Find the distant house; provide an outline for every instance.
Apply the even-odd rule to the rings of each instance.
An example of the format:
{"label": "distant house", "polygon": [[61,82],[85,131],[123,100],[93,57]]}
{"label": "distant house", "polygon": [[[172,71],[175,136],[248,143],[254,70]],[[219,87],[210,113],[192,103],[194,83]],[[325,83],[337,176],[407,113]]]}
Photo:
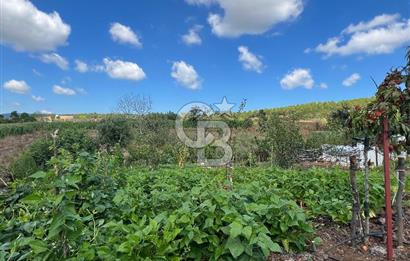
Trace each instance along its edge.
{"label": "distant house", "polygon": [[43,122],[52,122],[54,118],[54,116],[48,115],[40,115],[42,116],[37,116],[35,117],[36,121]]}
{"label": "distant house", "polygon": [[72,115],[56,115],[55,118],[56,121],[65,121],[63,122],[70,121],[74,121],[74,116]]}

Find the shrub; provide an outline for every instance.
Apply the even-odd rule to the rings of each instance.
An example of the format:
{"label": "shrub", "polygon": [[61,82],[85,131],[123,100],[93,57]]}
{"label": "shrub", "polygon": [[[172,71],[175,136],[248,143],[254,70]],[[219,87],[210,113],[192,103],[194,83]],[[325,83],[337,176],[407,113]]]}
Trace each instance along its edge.
{"label": "shrub", "polygon": [[128,123],[125,119],[107,119],[102,122],[97,126],[98,132],[98,139],[100,144],[111,148],[118,144],[123,147],[126,146],[131,139],[132,135],[131,133],[131,129]]}
{"label": "shrub", "polygon": [[30,146],[29,151],[33,158],[36,163],[37,167],[44,170],[46,166],[47,161],[53,156],[53,153],[51,149],[52,142],[48,139],[44,138],[36,141]]}
{"label": "shrub", "polygon": [[234,160],[235,162],[247,165],[251,165],[255,162],[256,158],[257,144],[255,140],[255,135],[245,131],[242,131],[237,134],[234,138],[233,150],[234,156]]}
{"label": "shrub", "polygon": [[297,157],[304,145],[303,139],[299,131],[299,129],[296,123],[292,118],[284,117],[274,114],[268,120],[265,132],[266,138],[266,143],[269,147],[270,156],[273,163],[277,164],[278,166],[286,168],[290,167],[297,161]]}
{"label": "shrub", "polygon": [[73,128],[63,129],[63,130],[59,132],[56,145],[60,149],[64,149],[68,151],[73,154],[78,153],[82,151],[93,152],[95,149],[95,144],[93,140],[88,136],[85,130]]}
{"label": "shrub", "polygon": [[36,172],[38,169],[36,162],[32,156],[29,152],[25,152],[19,157],[14,161],[12,163],[10,166],[10,169],[13,175],[14,179],[19,179],[24,178]]}

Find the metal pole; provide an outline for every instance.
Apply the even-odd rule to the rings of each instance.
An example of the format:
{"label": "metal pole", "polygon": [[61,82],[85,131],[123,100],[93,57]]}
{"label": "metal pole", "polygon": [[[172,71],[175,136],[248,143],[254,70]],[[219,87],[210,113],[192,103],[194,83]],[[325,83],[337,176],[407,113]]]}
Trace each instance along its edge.
{"label": "metal pole", "polygon": [[393,260],[393,249],[392,226],[392,217],[391,196],[390,171],[389,149],[388,132],[388,120],[386,116],[383,119],[383,140],[384,148],[383,146],[384,152],[384,175],[385,197],[385,204],[386,212],[385,210],[386,218],[385,216],[386,222],[386,229],[387,237],[386,244],[387,256],[387,260]]}

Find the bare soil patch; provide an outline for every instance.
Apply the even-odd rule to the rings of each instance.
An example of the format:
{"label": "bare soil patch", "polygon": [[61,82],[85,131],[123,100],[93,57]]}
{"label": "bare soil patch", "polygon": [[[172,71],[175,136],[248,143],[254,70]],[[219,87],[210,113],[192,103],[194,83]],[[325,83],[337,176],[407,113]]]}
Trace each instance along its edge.
{"label": "bare soil patch", "polygon": [[[384,220],[383,215],[379,216],[371,220],[370,232],[376,235],[369,238],[368,243],[358,242],[356,246],[352,246],[349,240],[351,238],[349,225],[340,225],[330,221],[331,220],[317,219],[314,223],[316,233],[322,240],[321,245],[314,251],[295,254],[273,254],[270,260],[281,261],[307,261],[313,260],[320,261],[324,260],[345,261],[360,261],[364,260],[379,261],[386,260],[385,236],[383,230],[384,224],[379,220]],[[394,256],[395,260],[410,260],[410,244],[404,244],[403,247],[394,246]],[[410,208],[406,207],[404,213],[405,220],[404,229],[404,234],[405,240],[410,241]]]}
{"label": "bare soil patch", "polygon": [[[7,182],[9,179],[9,173],[7,172],[7,168],[15,158],[16,158],[25,150],[36,140],[45,135],[45,133],[41,132],[35,132],[37,133],[32,133],[21,135],[14,136],[10,136],[0,139],[0,178]],[[0,183],[0,188],[2,185]]]}

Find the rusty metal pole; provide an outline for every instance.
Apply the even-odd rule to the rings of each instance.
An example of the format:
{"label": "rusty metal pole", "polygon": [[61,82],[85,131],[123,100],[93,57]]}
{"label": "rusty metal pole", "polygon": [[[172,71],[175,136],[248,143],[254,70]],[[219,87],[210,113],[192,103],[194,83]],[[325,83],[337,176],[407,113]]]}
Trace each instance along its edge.
{"label": "rusty metal pole", "polygon": [[384,175],[385,197],[385,206],[386,210],[385,212],[387,240],[386,239],[387,260],[393,260],[393,249],[392,226],[392,216],[391,195],[390,172],[389,146],[388,135],[388,120],[386,116],[383,119],[383,142],[384,148],[383,146],[384,152]]}

